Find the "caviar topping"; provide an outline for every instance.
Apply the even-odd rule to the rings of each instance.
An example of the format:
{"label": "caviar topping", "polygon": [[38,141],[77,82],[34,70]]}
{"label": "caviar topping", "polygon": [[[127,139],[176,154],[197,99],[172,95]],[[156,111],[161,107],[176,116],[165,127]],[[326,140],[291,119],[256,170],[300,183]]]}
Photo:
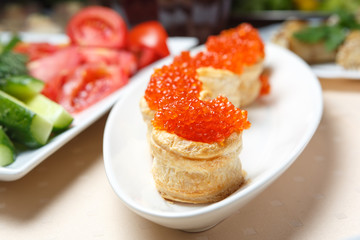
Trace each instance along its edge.
{"label": "caviar topping", "polygon": [[188,95],[194,97],[198,97],[202,87],[202,82],[198,80],[196,73],[196,69],[188,67],[184,67],[174,64],[166,65],[161,68],[155,70],[150,79],[150,81],[145,92],[145,98],[151,110],[157,110],[161,104],[165,104],[171,101],[177,97],[183,97]]}
{"label": "caviar topping", "polygon": [[201,52],[192,57],[189,52],[184,52],[173,60],[175,65],[191,67],[196,69],[202,67],[211,67],[219,69],[229,70],[240,75],[243,71],[243,67],[257,63],[260,59],[264,58],[264,45],[256,29],[248,24],[242,24],[235,28],[224,31],[218,36],[210,36],[207,41],[206,44],[207,51]]}
{"label": "caviar topping", "polygon": [[[228,70],[238,74],[242,74],[244,66],[255,64],[264,57],[264,46],[258,33],[250,24],[242,24],[237,27],[229,30],[223,31],[220,35],[209,37],[206,43],[207,51],[201,52],[193,56],[187,51],[174,58],[173,63],[155,70],[151,77],[144,96],[150,108],[156,111],[155,116],[152,122],[154,128],[172,133],[189,140],[208,143],[218,142],[222,142],[234,132],[239,132],[250,127],[250,124],[247,119],[247,112],[237,108],[225,97],[220,96],[210,101],[204,101],[199,99],[200,92],[202,88],[202,82],[198,79],[196,70],[201,67],[210,67]],[[270,90],[267,76],[263,76],[259,78],[262,83],[261,94],[266,94]]]}
{"label": "caviar topping", "polygon": [[270,93],[271,85],[270,87],[269,79],[269,75],[266,73],[264,73],[260,75],[259,79],[261,83],[260,95],[266,95]]}
{"label": "caviar topping", "polygon": [[264,45],[259,35],[258,31],[249,24],[243,23],[237,27],[232,29],[222,31],[219,36],[211,36],[207,39],[206,46],[208,52],[213,52],[218,54],[224,58],[223,62],[224,64],[223,68],[227,69],[236,73],[241,73],[244,66],[254,64],[265,56]]}
{"label": "caviar topping", "polygon": [[187,96],[188,97],[179,97],[175,100],[164,105],[158,109],[152,122],[155,129],[164,130],[170,133],[173,133],[188,140],[209,143],[218,142],[222,142],[234,132],[239,132],[250,127],[250,123],[247,119],[247,111],[237,108],[225,97],[221,96],[209,101],[205,101]]}

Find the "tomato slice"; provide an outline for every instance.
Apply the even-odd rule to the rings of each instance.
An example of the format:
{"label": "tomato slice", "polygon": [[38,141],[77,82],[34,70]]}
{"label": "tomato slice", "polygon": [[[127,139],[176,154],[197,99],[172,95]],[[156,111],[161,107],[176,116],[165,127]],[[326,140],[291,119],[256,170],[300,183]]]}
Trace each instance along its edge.
{"label": "tomato slice", "polygon": [[62,49],[51,55],[47,56],[31,62],[28,65],[29,73],[34,77],[44,81],[45,85],[42,93],[51,99],[57,101],[59,91],[61,91],[61,87],[65,77],[72,72],[80,65],[81,59],[78,49],[78,47],[71,46]]}
{"label": "tomato slice", "polygon": [[159,22],[155,21],[149,21],[140,24],[136,26],[130,31],[128,41],[129,50],[133,51],[138,58],[138,63],[140,68],[141,68],[157,60],[167,56],[170,54],[166,41],[167,41],[168,36],[164,28]]}
{"label": "tomato slice", "polygon": [[65,46],[61,45],[56,45],[48,43],[42,42],[38,42],[30,43],[20,42],[15,46],[14,51],[20,53],[27,55],[29,57],[29,61],[37,60],[37,59],[48,56],[56,52]]}
{"label": "tomato slice", "polygon": [[116,65],[124,70],[124,73],[130,76],[134,74],[137,69],[137,64],[135,56],[132,52],[123,50],[117,50],[106,48],[86,47],[82,47],[84,48],[80,48],[80,53],[82,57],[84,62],[89,63],[104,63],[108,65]]}
{"label": "tomato slice", "polygon": [[64,84],[59,97],[59,103],[71,113],[79,112],[92,105],[115,91],[128,82],[128,77],[121,68],[114,65],[89,63],[81,65],[71,76],[70,75]]}
{"label": "tomato slice", "polygon": [[92,6],[83,9],[78,12],[75,16],[71,18],[67,26],[67,33],[72,43],[82,46],[104,47],[117,48],[121,48],[125,46],[126,42],[127,27],[122,17],[118,13],[113,10],[109,8],[97,6]]}

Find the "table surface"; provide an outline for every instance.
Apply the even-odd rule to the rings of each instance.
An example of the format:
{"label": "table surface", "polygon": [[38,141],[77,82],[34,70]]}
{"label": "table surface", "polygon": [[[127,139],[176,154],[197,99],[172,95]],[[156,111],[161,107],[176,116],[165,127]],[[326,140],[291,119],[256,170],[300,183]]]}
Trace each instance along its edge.
{"label": "table surface", "polygon": [[293,165],[271,185],[244,207],[235,211],[233,215],[207,231],[198,233],[188,233],[163,227],[141,218],[123,205],[110,186],[105,173],[102,154],[103,133],[107,115],[104,116],[47,159],[22,179],[11,182],[0,182],[0,239],[34,239],[38,240],[75,239],[189,239],[199,240],[222,239],[351,239],[355,237],[360,238],[360,170],[360,124],[360,80],[330,79],[320,79],[323,88],[324,110],[321,122],[312,139]]}

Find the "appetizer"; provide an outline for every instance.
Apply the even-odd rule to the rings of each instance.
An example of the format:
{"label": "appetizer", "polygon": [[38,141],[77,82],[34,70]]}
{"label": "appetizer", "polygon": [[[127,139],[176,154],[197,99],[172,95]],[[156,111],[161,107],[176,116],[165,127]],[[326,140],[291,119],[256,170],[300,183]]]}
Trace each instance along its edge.
{"label": "appetizer", "polygon": [[244,181],[244,177],[239,156],[242,146],[242,131],[250,127],[250,123],[247,120],[247,112],[234,107],[225,97],[220,96],[207,102],[193,97],[184,97],[165,105],[157,111],[153,122],[154,128],[151,133],[150,142],[151,151],[154,157],[152,171],[156,186],[162,197],[168,200],[191,203],[208,203],[220,201],[238,189]]}
{"label": "appetizer", "polygon": [[147,136],[153,158],[152,172],[156,187],[162,197],[168,200],[189,203],[210,203],[222,200],[237,190],[245,180],[239,156],[242,146],[242,131],[251,127],[247,117],[247,112],[236,107],[251,104],[260,94],[269,93],[269,86],[267,78],[262,75],[264,54],[264,46],[256,30],[250,24],[241,24],[236,28],[224,31],[218,36],[210,37],[206,43],[206,50],[200,52],[193,56],[188,52],[183,52],[170,64],[154,70],[144,94],[140,101],[140,107],[144,120],[148,127]]}
{"label": "appetizer", "polygon": [[[263,61],[265,56],[264,45],[256,29],[249,24],[245,23],[235,28],[223,31],[217,36],[210,36],[206,42],[206,50],[200,52],[193,56],[187,51],[183,52],[178,56],[176,56],[171,64],[155,70],[155,72],[152,76],[144,97],[140,101],[140,107],[144,119],[147,123],[150,130],[151,128],[151,119],[153,119],[157,106],[156,105],[162,97],[166,97],[166,95],[175,91],[179,94],[185,94],[184,90],[186,85],[192,85],[191,94],[195,94],[198,98],[210,100],[220,95],[226,96],[236,107],[243,107],[249,105],[260,95],[268,94],[270,90],[268,79],[263,73]],[[178,73],[177,87],[167,87],[174,71]],[[147,105],[152,101],[155,101],[152,106]],[[160,91],[163,85],[167,88]],[[178,69],[186,69],[182,72]]]}
{"label": "appetizer", "polygon": [[196,68],[198,78],[202,83],[202,98],[212,99],[221,94],[225,96],[237,107],[242,107],[250,104],[258,97],[261,91],[262,84],[259,77],[263,70],[264,50],[264,45],[259,35],[257,30],[248,24],[244,23],[235,28],[223,31],[217,36],[210,36],[205,43],[206,50],[199,53],[191,57],[189,52],[184,52],[173,60],[176,63]]}
{"label": "appetizer", "polygon": [[330,62],[334,62],[346,69],[359,69],[360,65],[356,56],[357,51],[360,47],[359,38],[360,23],[355,14],[346,12],[340,12],[319,23],[314,23],[309,21],[299,20],[288,20],[283,23],[280,30],[274,35],[272,41],[279,45],[289,49],[298,55],[310,64],[314,64]]}
{"label": "appetizer", "polygon": [[359,59],[360,53],[360,30],[354,30],[348,34],[343,45],[341,45],[336,56],[336,63],[342,66],[347,69],[349,69],[360,70],[360,57]]}
{"label": "appetizer", "polygon": [[295,34],[309,27],[309,23],[307,21],[297,20],[289,20],[284,22],[281,28],[274,36],[272,40],[275,43],[290,50],[299,56],[303,59],[310,64],[313,64],[327,62],[334,62],[336,55],[336,49],[327,50],[324,41],[318,41],[311,43],[301,40],[295,37]]}

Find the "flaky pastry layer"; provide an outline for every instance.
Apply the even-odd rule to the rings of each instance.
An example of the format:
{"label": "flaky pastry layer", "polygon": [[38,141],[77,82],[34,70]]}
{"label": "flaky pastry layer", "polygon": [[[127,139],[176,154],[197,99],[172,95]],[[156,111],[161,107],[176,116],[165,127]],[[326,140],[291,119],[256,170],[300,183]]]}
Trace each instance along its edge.
{"label": "flaky pastry layer", "polygon": [[197,69],[197,73],[199,77],[199,79],[203,84],[202,91],[200,94],[200,99],[213,99],[220,95],[227,97],[232,104],[237,107],[241,107],[246,106],[253,102],[259,95],[261,86],[261,81],[260,83],[259,77],[263,70],[263,59],[256,64],[249,66],[244,67],[244,70],[242,74],[236,74],[228,70],[216,69],[209,67],[204,67]]}
{"label": "flaky pastry layer", "polygon": [[242,146],[242,133],[234,133],[230,136],[222,143],[214,143],[210,144],[186,140],[174,134],[154,129],[151,131],[150,144],[151,150],[154,157],[152,169],[153,176],[157,188],[162,197],[169,200],[190,203],[209,203],[219,201],[223,199],[238,189],[244,181],[241,163],[239,157]]}

